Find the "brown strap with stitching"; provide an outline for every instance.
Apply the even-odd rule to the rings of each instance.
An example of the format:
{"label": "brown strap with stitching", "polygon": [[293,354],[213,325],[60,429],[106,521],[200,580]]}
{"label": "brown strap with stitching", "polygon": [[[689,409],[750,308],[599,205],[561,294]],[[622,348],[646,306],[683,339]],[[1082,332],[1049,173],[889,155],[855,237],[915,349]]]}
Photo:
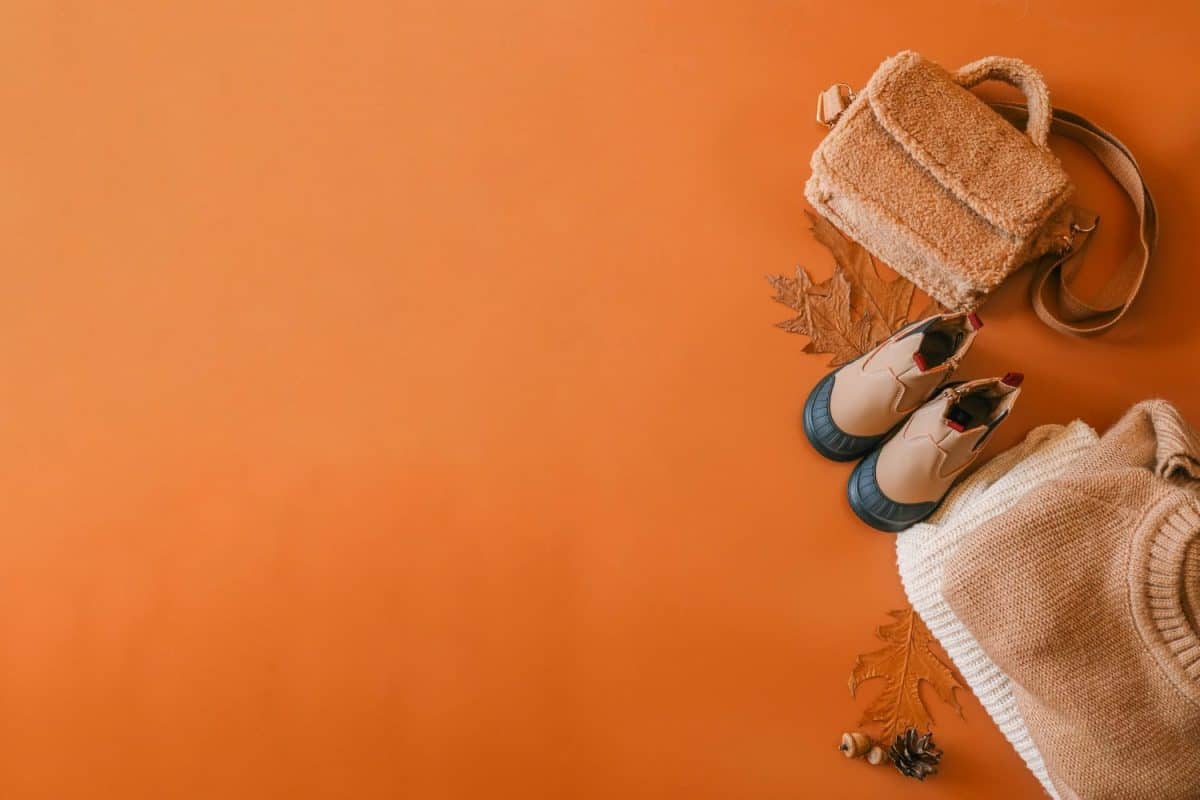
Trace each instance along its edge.
{"label": "brown strap with stitching", "polygon": [[[1054,107],[1051,125],[1051,132],[1079,142],[1089,150],[1129,196],[1139,219],[1139,244],[1094,300],[1081,300],[1074,287],[1083,265],[1082,254],[1093,225],[1080,225],[1069,251],[1061,255],[1047,257],[1038,265],[1032,284],[1032,304],[1038,317],[1056,331],[1083,336],[1100,334],[1112,328],[1128,311],[1141,287],[1156,246],[1158,229],[1155,205],[1133,155],[1116,137],[1077,114]],[[1028,115],[1027,108],[1022,104],[992,103],[992,107],[1015,124],[1024,125]],[[1057,285],[1058,302],[1056,309],[1046,304],[1047,284]]]}

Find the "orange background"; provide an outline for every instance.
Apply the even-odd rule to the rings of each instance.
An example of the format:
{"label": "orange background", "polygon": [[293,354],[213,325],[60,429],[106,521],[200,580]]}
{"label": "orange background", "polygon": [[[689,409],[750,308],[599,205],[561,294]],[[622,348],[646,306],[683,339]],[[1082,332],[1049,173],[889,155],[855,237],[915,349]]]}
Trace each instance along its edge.
{"label": "orange background", "polygon": [[[1022,57],[1043,69],[1057,101],[1116,131],[1140,157],[1164,220],[1160,255],[1134,313],[1112,336],[1084,342],[1052,334],[1027,311],[1026,274],[1008,283],[984,309],[988,326],[961,374],[1028,373],[1025,395],[992,453],[1041,423],[1079,417],[1105,428],[1134,400],[1163,395],[1200,420],[1197,245],[1196,6],[1113,3],[599,2],[11,2],[1,28],[3,228],[0,600],[0,798],[697,798],[1034,797],[1039,788],[975,701],[964,696],[965,722],[934,703],[945,771],[924,785],[841,758],[832,748],[865,704],[846,694],[847,671],[889,609],[903,605],[890,538],[858,525],[842,498],[848,466],[823,462],[803,441],[797,424],[804,395],[826,368],[771,323],[784,318],[762,276],[804,264],[820,277],[832,267],[802,221],[808,157],[824,131],[811,120],[816,91],[837,80],[861,86],[884,56],[909,47],[953,67],[988,53]],[[1107,218],[1089,259],[1103,270],[1129,242],[1132,212],[1086,156],[1061,147],[1088,203]]]}

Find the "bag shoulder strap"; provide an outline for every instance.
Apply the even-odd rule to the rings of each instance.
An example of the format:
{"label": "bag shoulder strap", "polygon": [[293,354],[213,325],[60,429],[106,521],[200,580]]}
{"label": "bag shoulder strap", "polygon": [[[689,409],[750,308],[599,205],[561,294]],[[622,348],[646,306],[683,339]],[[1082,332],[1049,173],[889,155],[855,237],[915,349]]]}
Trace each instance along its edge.
{"label": "bag shoulder strap", "polygon": [[[1083,336],[1097,335],[1110,329],[1125,316],[1141,287],[1157,244],[1158,226],[1155,204],[1135,159],[1127,147],[1113,135],[1078,114],[1058,108],[1053,108],[1050,131],[1078,142],[1089,150],[1129,197],[1139,218],[1139,243],[1097,297],[1090,302],[1082,300],[1074,287],[1083,265],[1082,253],[1090,233],[1095,229],[1072,228],[1078,233],[1068,251],[1060,255],[1046,257],[1038,267],[1032,283],[1031,298],[1035,312],[1044,323],[1059,332]],[[1029,115],[1025,105],[1011,103],[992,103],[993,108],[1016,125],[1024,125]],[[1058,301],[1056,309],[1046,304],[1046,291],[1049,285],[1057,286]]]}

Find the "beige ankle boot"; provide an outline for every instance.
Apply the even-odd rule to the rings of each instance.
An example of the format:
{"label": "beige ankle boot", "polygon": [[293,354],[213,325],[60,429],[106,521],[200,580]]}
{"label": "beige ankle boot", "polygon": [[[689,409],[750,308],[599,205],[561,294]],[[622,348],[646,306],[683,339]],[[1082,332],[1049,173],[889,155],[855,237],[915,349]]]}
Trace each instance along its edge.
{"label": "beige ankle boot", "polygon": [[853,460],[871,451],[899,424],[951,378],[961,359],[970,347],[982,323],[976,314],[957,313],[932,316],[903,328],[870,352],[826,376],[810,393],[805,404],[803,419],[804,430],[813,447],[827,458],[840,461]]}
{"label": "beige ankle boot", "polygon": [[932,514],[952,485],[976,458],[995,429],[1008,415],[1018,396],[1023,375],[1009,372],[1005,377],[975,380],[946,389],[915,412],[894,435],[857,465],[850,477],[847,492],[851,507],[864,522],[880,530],[894,532],[907,528]]}

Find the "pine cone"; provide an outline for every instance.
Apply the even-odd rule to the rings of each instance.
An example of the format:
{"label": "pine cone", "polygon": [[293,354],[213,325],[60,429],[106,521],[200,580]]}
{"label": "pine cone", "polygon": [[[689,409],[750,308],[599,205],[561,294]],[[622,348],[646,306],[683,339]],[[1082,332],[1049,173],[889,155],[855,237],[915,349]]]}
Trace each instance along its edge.
{"label": "pine cone", "polygon": [[929,775],[935,774],[942,754],[934,745],[931,732],[921,736],[916,729],[910,728],[897,737],[889,750],[889,755],[898,771],[907,776],[922,780]]}

